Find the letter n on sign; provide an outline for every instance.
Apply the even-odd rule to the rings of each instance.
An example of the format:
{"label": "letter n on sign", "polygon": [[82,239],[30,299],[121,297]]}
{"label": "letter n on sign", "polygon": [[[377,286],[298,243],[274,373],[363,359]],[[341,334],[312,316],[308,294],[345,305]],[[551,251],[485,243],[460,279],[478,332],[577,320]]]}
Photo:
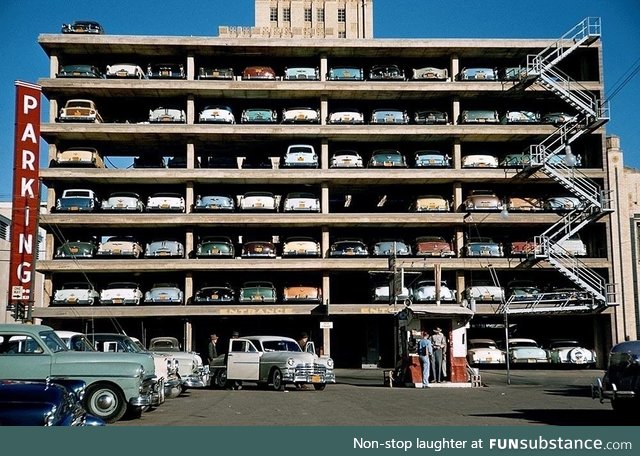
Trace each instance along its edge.
{"label": "letter n on sign", "polygon": [[13,192],[12,205],[11,244],[8,302],[28,304],[33,302],[32,287],[35,272],[34,263],[37,253],[37,226],[39,207],[39,153],[41,86],[16,80],[16,107]]}

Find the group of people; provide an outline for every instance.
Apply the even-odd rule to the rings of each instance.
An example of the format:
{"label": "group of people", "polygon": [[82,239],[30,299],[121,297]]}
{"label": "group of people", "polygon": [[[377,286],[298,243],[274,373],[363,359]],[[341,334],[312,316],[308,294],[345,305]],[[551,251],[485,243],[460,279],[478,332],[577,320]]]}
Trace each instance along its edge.
{"label": "group of people", "polygon": [[421,331],[422,337],[418,343],[418,353],[422,367],[422,384],[424,388],[429,387],[430,381],[430,375],[435,383],[441,383],[446,374],[444,362],[446,353],[447,343],[446,337],[442,333],[442,328],[436,327],[431,335],[425,330]]}

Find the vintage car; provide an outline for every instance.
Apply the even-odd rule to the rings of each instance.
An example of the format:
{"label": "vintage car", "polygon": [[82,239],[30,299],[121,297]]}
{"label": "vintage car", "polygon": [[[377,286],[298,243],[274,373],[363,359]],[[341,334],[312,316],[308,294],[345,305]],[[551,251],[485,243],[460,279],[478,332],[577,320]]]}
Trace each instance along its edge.
{"label": "vintage car", "polygon": [[178,372],[182,385],[183,392],[188,388],[202,388],[208,386],[210,381],[209,369],[208,365],[204,365],[201,356],[195,352],[182,350],[179,341],[174,337],[161,336],[163,337],[155,337],[150,340],[148,347],[148,351],[155,353],[164,353],[172,355],[178,362]]}
{"label": "vintage car", "polygon": [[195,292],[192,302],[195,304],[222,303],[235,302],[235,292],[230,286],[203,286]]}
{"label": "vintage car", "polygon": [[270,241],[248,241],[243,243],[241,251],[241,258],[276,258],[276,247],[274,243]]}
{"label": "vintage car", "polygon": [[463,124],[491,123],[499,123],[499,116],[497,111],[493,110],[463,110],[460,116],[460,123]]}
{"label": "vintage car", "polygon": [[532,212],[541,211],[543,208],[543,203],[542,199],[535,197],[508,197],[507,199],[506,206],[509,211],[516,212]]}
{"label": "vintage car", "polygon": [[504,302],[505,298],[505,293],[503,287],[492,285],[488,283],[476,283],[476,284],[469,286],[465,289],[464,296],[468,301],[474,300],[477,302]]}
{"label": "vintage car", "polygon": [[547,124],[559,125],[567,123],[575,122],[577,119],[577,115],[574,115],[563,112],[550,112],[552,113],[547,113],[542,116],[541,122]]}
{"label": "vintage car", "polygon": [[374,244],[372,248],[372,256],[392,256],[395,249],[395,256],[411,256],[412,254],[411,246],[407,244],[403,241],[398,239],[393,239],[389,240],[382,240]]}
{"label": "vintage car", "polygon": [[317,241],[309,237],[290,237],[286,238],[282,246],[282,257],[321,257],[321,246]]}
{"label": "vintage car", "polygon": [[369,75],[369,80],[375,81],[376,80],[380,80],[405,81],[405,75],[404,70],[397,65],[392,64],[390,65],[375,65],[370,68]]}
{"label": "vintage car", "polygon": [[296,144],[294,145],[289,145],[284,155],[281,160],[281,166],[286,168],[293,167],[318,168],[318,157],[313,146],[304,144]]}
{"label": "vintage car", "polygon": [[467,211],[501,211],[504,207],[502,200],[491,190],[471,190],[469,194],[463,203],[463,209]]}
{"label": "vintage car", "polygon": [[65,259],[69,258],[74,259],[89,258],[93,258],[96,253],[96,244],[94,240],[90,240],[88,241],[66,241],[56,249],[54,256],[57,259]]}
{"label": "vintage car", "polygon": [[[433,280],[420,280],[413,286],[412,293],[413,303],[425,302],[436,302],[436,282]],[[439,301],[448,302],[452,302],[456,301],[455,291],[448,288],[446,281],[440,281],[440,296]]]}
{"label": "vintage car", "polygon": [[278,120],[278,115],[276,109],[266,108],[247,108],[242,111],[241,118],[241,123],[276,123]]}
{"label": "vintage car", "polygon": [[144,209],[144,204],[138,194],[133,192],[112,192],[108,198],[102,201],[101,206],[102,211],[115,212],[142,212]]}
{"label": "vintage car", "polygon": [[166,163],[165,162],[164,157],[156,153],[144,153],[134,158],[132,166],[136,169],[157,168],[165,168]]}
{"label": "vintage car", "polygon": [[343,67],[331,67],[327,75],[327,80],[332,81],[364,81],[364,72],[362,68],[345,66]]}
{"label": "vintage car", "polygon": [[509,299],[517,300],[521,301],[535,299],[541,292],[540,288],[532,281],[528,280],[516,280],[508,282],[506,289]]}
{"label": "vintage car", "polygon": [[186,123],[186,115],[184,110],[176,107],[159,107],[149,111],[149,117],[148,119],[150,123]]}
{"label": "vintage car", "polygon": [[370,159],[367,166],[368,168],[385,167],[396,167],[407,168],[407,163],[405,158],[399,150],[385,149],[377,149],[379,150],[374,150]]}
{"label": "vintage car", "polygon": [[70,351],[50,327],[41,325],[3,324],[0,328],[0,375],[5,379],[42,381],[48,378],[52,381],[71,378],[85,382],[86,389],[82,402],[88,412],[107,422],[114,422],[123,417],[128,408],[134,415],[145,407],[153,405],[153,395],[160,388],[151,356],[130,356],[117,353],[103,354]]}
{"label": "vintage car", "polygon": [[606,399],[610,400],[613,410],[627,418],[635,419],[640,405],[640,341],[627,341],[614,345],[609,355],[608,365],[603,378],[598,378],[592,388],[592,398],[598,398],[602,402]]}
{"label": "vintage car", "polygon": [[139,66],[135,64],[131,63],[116,63],[118,64],[107,65],[106,70],[106,78],[118,78],[141,79],[146,79],[146,75],[143,69]]}
{"label": "vintage car", "polygon": [[242,75],[242,80],[275,80],[276,76],[275,71],[271,67],[261,66],[249,66],[244,69]]}
{"label": "vintage car", "polygon": [[139,305],[142,300],[143,295],[137,284],[133,282],[112,282],[100,291],[100,304],[105,305]]}
{"label": "vintage car", "polygon": [[239,303],[253,303],[257,302],[262,303],[275,303],[277,297],[275,288],[271,282],[250,281],[244,283],[240,289],[239,294]]}
{"label": "vintage car", "polygon": [[289,286],[284,286],[282,294],[282,303],[315,303],[319,304],[322,303],[322,291],[321,287],[299,285],[295,286],[287,285]]}
{"label": "vintage car", "polygon": [[234,114],[229,106],[219,105],[207,105],[202,110],[199,115],[199,123],[219,123],[234,124],[236,123]]}
{"label": "vintage car", "polygon": [[536,112],[528,111],[506,111],[505,115],[501,119],[501,124],[517,124],[536,123],[540,123],[540,114]]}
{"label": "vintage car", "polygon": [[60,109],[59,115],[57,119],[58,122],[79,122],[102,123],[103,120],[97,109],[95,104],[92,100],[84,99],[71,99],[66,101],[64,107]]}
{"label": "vintage car", "polygon": [[[389,284],[380,284],[374,286],[371,291],[371,296],[372,302],[377,303],[390,303],[391,299],[391,293]],[[401,292],[397,297],[397,302],[404,303],[409,303],[412,296],[412,290],[406,287],[403,287]]]}
{"label": "vintage car", "polygon": [[450,163],[451,159],[448,155],[436,150],[419,150],[415,152],[414,159],[414,163],[416,168],[436,167],[442,167],[446,168],[450,167]]}
{"label": "vintage car", "polygon": [[99,301],[99,294],[90,282],[67,282],[57,289],[54,294],[51,303],[53,305],[93,305]]}
{"label": "vintage car", "polygon": [[486,237],[473,237],[468,239],[465,245],[464,249],[466,257],[504,257],[503,247],[501,243],[495,242],[490,238]]}
{"label": "vintage car", "polygon": [[72,147],[56,153],[56,159],[55,164],[60,167],[83,167],[104,168],[105,166],[102,158],[95,147]]}
{"label": "vintage car", "polygon": [[180,63],[155,63],[147,65],[147,77],[150,79],[186,79],[186,75],[184,69],[184,65]]}
{"label": "vintage car", "polygon": [[452,248],[451,243],[447,242],[442,236],[421,236],[415,239],[414,250],[414,255],[421,257],[431,256],[436,257],[454,257],[455,253]]}
{"label": "vintage car", "polygon": [[248,155],[242,159],[242,169],[273,169],[273,161],[268,153],[253,152],[255,153],[246,154]]}
{"label": "vintage car", "polygon": [[594,366],[597,360],[596,351],[586,348],[579,342],[575,340],[553,340],[549,342],[547,350],[548,358],[552,364],[557,364],[572,365],[588,367]]}
{"label": "vintage car", "polygon": [[361,111],[354,109],[342,109],[330,113],[327,119],[327,124],[365,124],[363,113]]}
{"label": "vintage car", "polygon": [[487,154],[469,154],[462,157],[461,164],[463,168],[498,168],[498,159],[496,156]]}
{"label": "vintage car", "polygon": [[551,252],[557,255],[582,256],[587,256],[587,249],[585,243],[581,239],[578,234],[574,234],[574,235],[566,239],[560,241],[556,243],[551,243]]}
{"label": "vintage car", "polygon": [[508,342],[508,350],[509,362],[515,364],[532,364],[549,363],[549,358],[546,351],[538,345],[538,344],[535,340],[526,338],[510,338]]}
{"label": "vintage car", "polygon": [[56,76],[58,78],[102,78],[102,74],[99,68],[93,65],[87,64],[72,64],[61,66]]}
{"label": "vintage car", "polygon": [[460,81],[492,81],[498,79],[498,72],[496,68],[463,68],[459,74],[457,79]]}
{"label": "vintage car", "polygon": [[535,243],[531,240],[520,240],[518,241],[512,241],[510,244],[510,255],[513,256],[520,257],[532,255],[535,253],[536,249]]}
{"label": "vintage car", "polygon": [[93,190],[85,189],[66,189],[56,201],[55,210],[57,212],[93,212],[100,208],[100,203],[96,195]]}
{"label": "vintage car", "polygon": [[284,70],[283,80],[320,80],[320,75],[318,67],[286,67]]}
{"label": "vintage car", "polygon": [[240,195],[239,209],[243,211],[270,211],[274,212],[278,210],[279,204],[279,197],[270,192],[256,191],[248,192],[241,196]]}
{"label": "vintage car", "polygon": [[229,237],[217,236],[209,236],[201,238],[196,248],[195,255],[196,258],[233,258],[235,255],[235,250],[233,242]]}
{"label": "vintage car", "polygon": [[142,248],[139,242],[134,238],[130,236],[111,236],[106,241],[99,244],[96,256],[111,256],[124,257],[139,258],[142,254]]}
{"label": "vintage car", "polygon": [[329,257],[369,257],[369,252],[367,246],[360,240],[340,240],[332,243],[329,250]]}
{"label": "vintage car", "polygon": [[414,117],[414,122],[417,124],[443,124],[445,125],[449,123],[448,118],[448,114],[445,112],[434,110],[421,110],[415,112]]}
{"label": "vintage car", "polygon": [[82,404],[83,397],[86,392],[86,383],[80,380],[64,379],[59,379],[54,381],[46,380],[42,381],[0,380],[0,426],[102,426],[106,423],[99,418],[87,413]]}
{"label": "vintage car", "polygon": [[295,340],[287,337],[275,336],[249,336],[229,340],[228,356],[222,355],[215,359],[211,369],[212,384],[220,388],[225,387],[229,381],[250,381],[257,382],[259,390],[265,388],[269,385],[276,391],[284,391],[287,384],[312,384],[316,390],[324,390],[327,383],[335,383],[334,363],[330,357],[320,357],[315,354],[315,344],[311,341],[307,342],[303,351]]}
{"label": "vintage car", "polygon": [[413,73],[412,80],[429,80],[446,81],[448,78],[448,70],[445,68],[424,67],[420,68],[416,68],[412,69]]}
{"label": "vintage car", "polygon": [[156,193],[148,197],[146,205],[146,212],[185,212],[185,199],[180,193],[169,193],[163,192],[161,193]]}
{"label": "vintage car", "polygon": [[562,212],[566,212],[571,211],[575,209],[582,209],[585,207],[585,203],[580,200],[579,198],[570,196],[555,196],[553,197],[549,197],[544,200],[543,208],[545,211]]}
{"label": "vintage car", "polygon": [[94,21],[83,20],[79,20],[73,22],[69,24],[63,24],[61,29],[61,33],[95,34],[104,34],[104,29],[98,22]]}
{"label": "vintage car", "polygon": [[283,206],[283,212],[320,212],[320,201],[318,197],[311,193],[307,192],[293,192],[287,194],[284,199]]}
{"label": "vintage car", "polygon": [[197,195],[193,209],[195,212],[204,211],[235,211],[235,200],[231,197],[227,195],[203,195],[205,196]]}
{"label": "vintage car", "polygon": [[448,212],[450,209],[450,204],[448,200],[443,197],[439,195],[421,195],[416,198],[412,203],[409,210],[416,212]]}
{"label": "vintage car", "polygon": [[531,163],[531,158],[530,154],[526,153],[517,153],[515,154],[510,154],[506,155],[500,163],[500,166],[504,168],[523,168]]}
{"label": "vintage car", "polygon": [[144,297],[144,302],[148,304],[183,304],[183,291],[174,283],[155,283],[150,290],[146,291]]}
{"label": "vintage car", "polygon": [[309,107],[293,107],[291,108],[284,108],[282,111],[282,123],[320,123],[320,114],[319,110]]}
{"label": "vintage car", "polygon": [[497,343],[491,339],[471,339],[468,341],[467,354],[467,360],[470,365],[497,364],[504,364],[506,361],[505,353],[503,350],[499,349]]}
{"label": "vintage car", "polygon": [[233,68],[211,67],[200,67],[198,73],[198,80],[234,80],[235,76]]}
{"label": "vintage car", "polygon": [[363,168],[363,160],[357,151],[353,150],[338,150],[331,156],[330,168]]}
{"label": "vintage car", "polygon": [[144,254],[145,258],[163,257],[174,258],[184,258],[184,247],[181,242],[173,239],[158,239],[146,244]]}
{"label": "vintage car", "polygon": [[370,120],[370,124],[409,124],[409,117],[406,111],[404,110],[390,108],[388,109],[381,108],[372,110]]}

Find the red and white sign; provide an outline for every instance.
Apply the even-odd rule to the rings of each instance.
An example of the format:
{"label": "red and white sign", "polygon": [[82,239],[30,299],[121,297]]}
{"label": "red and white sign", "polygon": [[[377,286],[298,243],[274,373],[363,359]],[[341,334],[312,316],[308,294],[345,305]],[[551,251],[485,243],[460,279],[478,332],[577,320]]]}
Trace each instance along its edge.
{"label": "red and white sign", "polygon": [[39,154],[41,87],[37,85],[16,81],[16,108],[13,193],[12,206],[11,246],[8,302],[28,304],[33,302],[32,287],[35,272],[34,263],[37,253],[37,226],[40,194],[39,173]]}

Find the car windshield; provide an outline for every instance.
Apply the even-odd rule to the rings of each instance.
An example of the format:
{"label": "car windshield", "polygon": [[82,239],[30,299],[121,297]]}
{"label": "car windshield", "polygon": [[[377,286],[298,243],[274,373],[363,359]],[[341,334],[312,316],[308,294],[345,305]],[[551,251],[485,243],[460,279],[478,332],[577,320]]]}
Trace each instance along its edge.
{"label": "car windshield", "polygon": [[[291,352],[300,352],[302,351],[298,344],[294,341],[284,340],[271,340],[262,342],[263,351],[266,352],[282,351]],[[260,345],[259,341],[253,341],[254,345],[259,347]]]}
{"label": "car windshield", "polygon": [[60,352],[68,350],[65,344],[53,330],[49,331],[43,331],[39,334],[41,339],[47,346],[52,352]]}

